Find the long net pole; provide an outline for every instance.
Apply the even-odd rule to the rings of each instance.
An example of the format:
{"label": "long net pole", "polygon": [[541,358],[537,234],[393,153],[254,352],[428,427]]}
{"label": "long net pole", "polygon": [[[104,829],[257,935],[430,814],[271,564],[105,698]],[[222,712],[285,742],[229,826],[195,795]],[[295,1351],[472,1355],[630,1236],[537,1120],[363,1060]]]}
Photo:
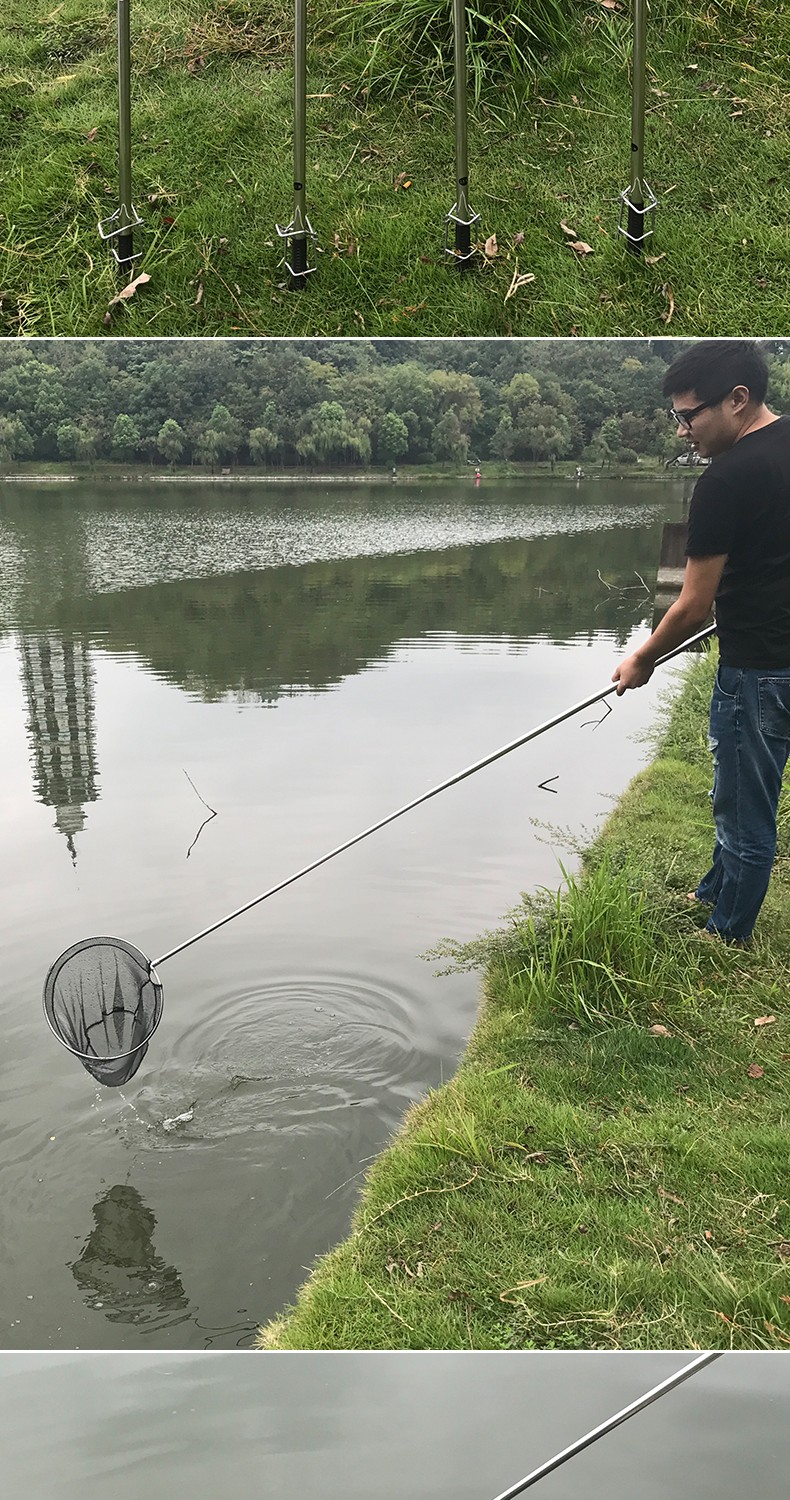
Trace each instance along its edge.
{"label": "long net pole", "polygon": [[695,1375],[702,1369],[721,1357],[722,1351],[704,1353],[673,1374],[541,1465],[515,1484],[499,1494],[494,1500],[512,1500],[617,1427]]}
{"label": "long net pole", "polygon": [[[153,961],[153,967],[157,968],[164,962],[272,896],[408,812],[499,759],[617,691],[617,684],[612,683],[589,696],[443,781],[278,883]],[[659,659],[655,666],[662,665],[707,639],[715,632],[716,626],[709,626]]]}

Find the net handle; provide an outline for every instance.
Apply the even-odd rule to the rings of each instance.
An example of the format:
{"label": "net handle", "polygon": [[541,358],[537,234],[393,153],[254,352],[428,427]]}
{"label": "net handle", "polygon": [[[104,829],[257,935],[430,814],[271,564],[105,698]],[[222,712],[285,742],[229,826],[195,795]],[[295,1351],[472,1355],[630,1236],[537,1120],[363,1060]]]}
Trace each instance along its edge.
{"label": "net handle", "polygon": [[[267,890],[170,950],[154,961],[154,966],[158,966],[314,870],[416,807],[570,718],[617,691],[617,683],[610,684],[465,768],[399,808]],[[715,624],[707,627],[658,659],[655,666],[663,665],[692,647],[711,637],[717,629]]]}

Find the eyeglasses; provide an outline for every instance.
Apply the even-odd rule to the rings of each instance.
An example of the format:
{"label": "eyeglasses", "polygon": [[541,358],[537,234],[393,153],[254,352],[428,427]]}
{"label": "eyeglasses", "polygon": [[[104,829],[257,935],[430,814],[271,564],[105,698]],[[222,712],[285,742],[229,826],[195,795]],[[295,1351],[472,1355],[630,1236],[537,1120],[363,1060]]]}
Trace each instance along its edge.
{"label": "eyeglasses", "polygon": [[692,409],[677,410],[673,406],[668,413],[677,425],[690,429],[692,421],[704,410],[714,407],[720,404],[730,392],[725,392],[723,395],[713,400],[704,402]]}

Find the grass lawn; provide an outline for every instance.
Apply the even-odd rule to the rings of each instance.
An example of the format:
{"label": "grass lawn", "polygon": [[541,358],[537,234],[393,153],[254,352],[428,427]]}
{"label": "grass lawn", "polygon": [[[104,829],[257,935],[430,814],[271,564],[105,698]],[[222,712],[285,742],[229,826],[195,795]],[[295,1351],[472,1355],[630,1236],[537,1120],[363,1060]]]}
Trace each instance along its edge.
{"label": "grass lawn", "polygon": [[[654,0],[650,18],[646,174],[660,201],[650,264],[629,257],[617,232],[618,196],[630,174],[630,16],[620,0],[567,0],[566,37],[552,41],[520,84],[482,43],[474,53],[481,95],[471,103],[470,196],[481,217],[481,243],[495,233],[499,252],[463,277],[443,252],[443,220],[454,198],[452,99],[450,76],[431,53],[435,40],[450,59],[449,13],[413,56],[405,31],[400,56],[405,73],[395,94],[364,71],[379,24],[372,16],[367,35],[350,36],[348,10],[317,0],[309,17],[308,209],[319,234],[318,271],[301,294],[287,291],[273,224],[290,218],[292,16],[283,0],[141,0],[132,6],[134,201],[145,220],[143,270],[151,279],[128,301],[107,309],[121,282],[95,225],[117,206],[115,10],[111,0],[4,0],[0,22],[0,333],[7,335],[398,335],[780,335],[789,331],[790,10],[778,0]],[[564,222],[593,253],[570,250]],[[507,297],[515,271],[535,278]],[[384,18],[405,8],[380,0]]]}
{"label": "grass lawn", "polygon": [[790,796],[781,805],[778,861],[753,948],[742,952],[697,936],[702,917],[683,898],[707,865],[712,838],[708,793],[707,710],[716,658],[694,660],[666,713],[655,760],[631,785],[585,859],[581,877],[518,908],[505,928],[461,949],[444,945],[457,961],[486,967],[480,1017],[457,1076],[411,1110],[400,1134],[368,1174],[349,1238],[316,1265],[294,1308],[261,1332],[264,1348],[784,1348],[790,1345],[790,1213],[787,1147],[790,1119],[790,922]]}

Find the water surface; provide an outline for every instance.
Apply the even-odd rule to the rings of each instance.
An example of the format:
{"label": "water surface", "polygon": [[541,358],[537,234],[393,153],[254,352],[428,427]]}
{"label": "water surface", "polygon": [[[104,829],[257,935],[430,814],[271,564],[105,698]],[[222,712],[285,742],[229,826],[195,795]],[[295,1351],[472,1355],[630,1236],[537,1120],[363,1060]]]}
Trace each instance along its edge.
{"label": "water surface", "polygon": [[0,1165],[5,1183],[0,1341],[11,1347],[189,1347],[242,1345],[292,1298],[312,1261],[345,1234],[364,1168],[386,1143],[411,1103],[452,1073],[476,1015],[477,976],[438,978],[420,954],[446,936],[471,937],[497,922],[523,890],[559,880],[559,859],[574,863],[562,839],[537,821],[579,833],[596,825],[649,752],[636,736],[653,720],[660,682],[624,698],[605,719],[594,709],[449,791],[162,966],[166,1014],[140,1072],[124,1092],[101,1091],[45,1030],[39,1004],[45,971],[60,952],[83,937],[107,932],[136,944],[153,959],[449,775],[608,682],[614,663],[649,620],[663,519],[679,515],[684,483],[530,482],[318,487],[125,485],[0,485],[0,784],[4,1054],[0,1083]]}

